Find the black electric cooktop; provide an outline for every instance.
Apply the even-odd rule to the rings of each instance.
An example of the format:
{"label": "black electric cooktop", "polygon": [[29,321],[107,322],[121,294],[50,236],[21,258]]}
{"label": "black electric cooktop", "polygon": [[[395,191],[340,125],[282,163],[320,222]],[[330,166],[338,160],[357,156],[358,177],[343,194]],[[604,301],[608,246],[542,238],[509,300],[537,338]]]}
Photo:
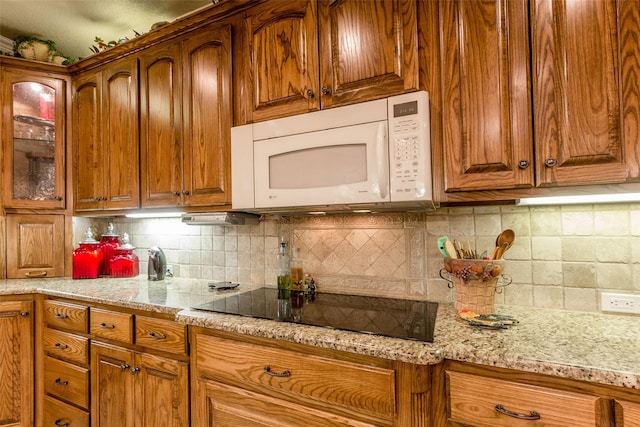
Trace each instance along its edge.
{"label": "black electric cooktop", "polygon": [[260,288],[255,290],[232,295],[194,307],[192,309],[310,325],[422,341],[432,342],[438,304],[435,302],[325,293],[305,294],[293,291],[284,298],[278,298],[278,290],[274,288]]}

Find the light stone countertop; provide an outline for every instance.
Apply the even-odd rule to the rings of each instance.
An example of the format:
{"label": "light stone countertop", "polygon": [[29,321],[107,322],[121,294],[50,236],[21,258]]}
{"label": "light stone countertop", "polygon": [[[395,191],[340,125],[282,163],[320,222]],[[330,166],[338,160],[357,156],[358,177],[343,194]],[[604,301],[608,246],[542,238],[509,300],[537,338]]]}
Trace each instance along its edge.
{"label": "light stone countertop", "polygon": [[[489,330],[472,327],[459,317],[451,304],[439,304],[433,343],[428,343],[269,320],[195,311],[188,308],[225,296],[234,291],[215,292],[208,289],[206,280],[172,278],[171,282],[148,282],[145,274],[132,279],[115,279],[75,280],[66,278],[28,279],[0,281],[0,296],[36,293],[128,308],[175,315],[178,321],[188,324],[267,338],[271,338],[419,364],[431,364],[450,359],[624,387],[640,390],[640,317],[498,305],[497,312],[510,315],[519,320],[519,324],[503,330]],[[242,284],[237,293],[256,288]]]}

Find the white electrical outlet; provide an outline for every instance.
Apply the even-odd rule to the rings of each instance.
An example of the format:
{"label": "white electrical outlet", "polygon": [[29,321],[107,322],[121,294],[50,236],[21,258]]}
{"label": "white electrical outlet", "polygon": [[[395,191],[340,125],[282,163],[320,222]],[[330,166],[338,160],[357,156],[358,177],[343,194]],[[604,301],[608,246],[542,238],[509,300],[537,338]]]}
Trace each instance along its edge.
{"label": "white electrical outlet", "polygon": [[603,292],[601,295],[601,311],[615,312],[632,313],[640,314],[640,295],[630,294],[608,293]]}
{"label": "white electrical outlet", "polygon": [[166,268],[166,275],[171,276],[173,276],[173,266],[171,265],[167,265]]}

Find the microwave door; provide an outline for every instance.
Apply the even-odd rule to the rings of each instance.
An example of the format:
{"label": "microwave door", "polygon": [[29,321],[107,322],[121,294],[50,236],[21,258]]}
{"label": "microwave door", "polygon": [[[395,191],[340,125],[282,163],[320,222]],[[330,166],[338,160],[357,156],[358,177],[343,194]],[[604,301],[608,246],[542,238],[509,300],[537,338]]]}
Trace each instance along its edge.
{"label": "microwave door", "polygon": [[389,188],[388,130],[386,121],[376,122],[257,141],[254,143],[255,197],[256,208],[269,208],[386,202],[390,200]]}

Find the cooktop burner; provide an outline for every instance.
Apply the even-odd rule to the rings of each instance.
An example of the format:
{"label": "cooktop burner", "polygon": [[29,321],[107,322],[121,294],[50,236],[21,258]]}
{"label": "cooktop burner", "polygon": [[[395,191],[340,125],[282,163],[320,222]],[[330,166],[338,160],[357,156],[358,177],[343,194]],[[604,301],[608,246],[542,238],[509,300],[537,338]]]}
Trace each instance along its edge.
{"label": "cooktop burner", "polygon": [[438,304],[434,302],[324,293],[306,294],[294,291],[286,298],[278,298],[278,290],[274,288],[260,288],[255,290],[232,295],[194,307],[192,309],[304,324],[414,340],[432,342]]}

